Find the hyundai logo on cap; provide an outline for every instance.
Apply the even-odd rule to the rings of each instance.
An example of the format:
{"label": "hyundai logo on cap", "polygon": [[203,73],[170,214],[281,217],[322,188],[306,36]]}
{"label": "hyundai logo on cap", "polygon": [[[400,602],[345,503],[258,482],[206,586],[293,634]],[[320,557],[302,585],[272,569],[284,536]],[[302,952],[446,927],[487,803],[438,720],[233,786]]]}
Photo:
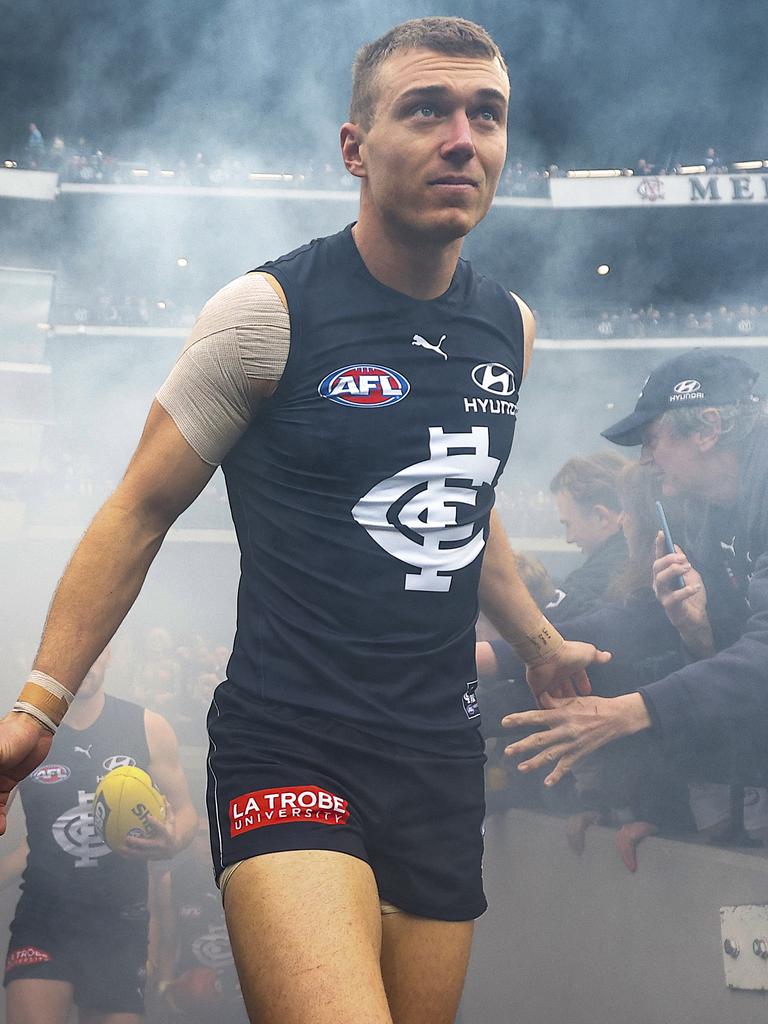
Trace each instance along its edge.
{"label": "hyundai logo on cap", "polygon": [[602,436],[616,444],[628,446],[641,445],[644,428],[668,410],[706,403],[713,406],[735,405],[743,401],[755,400],[753,389],[759,374],[742,359],[714,349],[697,348],[683,353],[663,362],[652,371],[647,380],[631,414],[602,432]]}
{"label": "hyundai logo on cap", "polygon": [[673,390],[678,394],[689,394],[701,390],[702,384],[697,380],[684,380],[676,384]]}

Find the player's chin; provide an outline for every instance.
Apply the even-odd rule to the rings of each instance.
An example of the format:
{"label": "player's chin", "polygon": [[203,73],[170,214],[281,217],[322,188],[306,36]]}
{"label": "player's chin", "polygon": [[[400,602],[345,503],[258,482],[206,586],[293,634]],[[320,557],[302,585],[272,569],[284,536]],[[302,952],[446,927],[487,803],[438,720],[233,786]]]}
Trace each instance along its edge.
{"label": "player's chin", "polygon": [[425,229],[434,239],[449,242],[464,237],[472,230],[482,217],[478,211],[457,206],[452,206],[430,211],[423,221]]}

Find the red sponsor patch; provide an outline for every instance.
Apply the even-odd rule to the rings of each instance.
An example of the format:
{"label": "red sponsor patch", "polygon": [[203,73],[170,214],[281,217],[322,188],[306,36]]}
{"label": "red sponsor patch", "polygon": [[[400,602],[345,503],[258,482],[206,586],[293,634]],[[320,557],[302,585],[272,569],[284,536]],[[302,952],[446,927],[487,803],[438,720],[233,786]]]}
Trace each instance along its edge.
{"label": "red sponsor patch", "polygon": [[6,962],[6,972],[9,972],[18,967],[29,966],[49,962],[53,959],[50,954],[34,946],[26,946],[9,952]]}
{"label": "red sponsor patch", "polygon": [[230,801],[229,812],[231,838],[262,827],[298,821],[310,821],[328,825],[346,824],[349,817],[348,801],[316,786],[300,786],[258,790],[244,794]]}

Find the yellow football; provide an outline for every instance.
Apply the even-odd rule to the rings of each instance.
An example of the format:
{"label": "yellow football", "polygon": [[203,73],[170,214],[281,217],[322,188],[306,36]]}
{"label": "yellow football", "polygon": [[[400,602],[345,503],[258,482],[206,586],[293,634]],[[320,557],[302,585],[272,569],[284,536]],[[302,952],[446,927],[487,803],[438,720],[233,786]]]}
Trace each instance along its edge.
{"label": "yellow football", "polygon": [[113,851],[119,851],[125,844],[125,840],[130,836],[150,838],[156,830],[149,820],[149,814],[161,821],[165,820],[166,814],[165,798],[154,785],[149,774],[136,766],[122,766],[111,770],[99,783],[94,794],[93,817],[96,832]]}

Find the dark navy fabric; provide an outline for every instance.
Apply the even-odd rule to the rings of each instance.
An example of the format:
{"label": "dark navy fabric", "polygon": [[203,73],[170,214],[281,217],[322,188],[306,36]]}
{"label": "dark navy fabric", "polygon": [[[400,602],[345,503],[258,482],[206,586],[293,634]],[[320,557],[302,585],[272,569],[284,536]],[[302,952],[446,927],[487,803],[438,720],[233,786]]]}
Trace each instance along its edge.
{"label": "dark navy fabric", "polygon": [[147,898],[147,862],[123,858],[109,849],[95,832],[92,809],[94,792],[100,780],[114,767],[131,763],[148,770],[149,752],[144,721],[144,709],[137,704],[107,695],[101,715],[88,729],[76,730],[64,723],[59,727],[45,762],[20,784],[19,792],[27,822],[29,853],[22,885],[24,892],[39,901],[65,901],[71,905],[144,906]]}
{"label": "dark navy fabric", "polygon": [[[641,689],[654,725],[660,737],[665,753],[715,780],[739,784],[765,786],[768,782],[768,525],[768,424],[762,420],[743,444],[740,453],[740,489],[735,509],[722,510],[710,505],[705,506],[701,531],[686,551],[694,566],[703,570],[718,652],[713,657],[699,660]],[[721,581],[717,584],[714,570],[719,564]]]}
{"label": "dark navy fabric", "polygon": [[74,904],[64,899],[37,899],[24,892],[19,902],[11,928],[3,985],[22,980],[49,980],[70,982],[73,987],[73,1002],[80,1008],[104,1014],[143,1014],[148,946],[148,913],[133,908],[99,907]]}
{"label": "dark navy fabric", "polygon": [[[263,700],[244,718],[230,699],[231,689],[225,682],[218,687],[208,721],[211,743],[208,796],[214,869],[217,879],[224,867],[255,856],[294,850],[332,850],[363,860],[372,868],[380,898],[411,914],[439,920],[462,921],[479,917],[487,908],[482,881],[485,746],[477,730],[472,729],[462,752],[430,752],[363,732],[352,725]],[[313,803],[312,791],[325,793],[325,805],[335,807],[316,815],[305,808]]]}
{"label": "dark navy fabric", "polygon": [[380,284],[366,269],[349,227],[259,268],[273,275],[285,290],[291,321],[291,351],[281,383],[222,465],[242,554],[236,641],[227,674],[233,700],[268,699],[350,721],[374,734],[399,737],[425,749],[463,748],[480,719],[475,698],[474,628],[477,614],[477,589],[495,486],[507,462],[513,438],[524,355],[523,326],[519,308],[508,292],[460,261],[449,289],[440,298],[421,302]]}

